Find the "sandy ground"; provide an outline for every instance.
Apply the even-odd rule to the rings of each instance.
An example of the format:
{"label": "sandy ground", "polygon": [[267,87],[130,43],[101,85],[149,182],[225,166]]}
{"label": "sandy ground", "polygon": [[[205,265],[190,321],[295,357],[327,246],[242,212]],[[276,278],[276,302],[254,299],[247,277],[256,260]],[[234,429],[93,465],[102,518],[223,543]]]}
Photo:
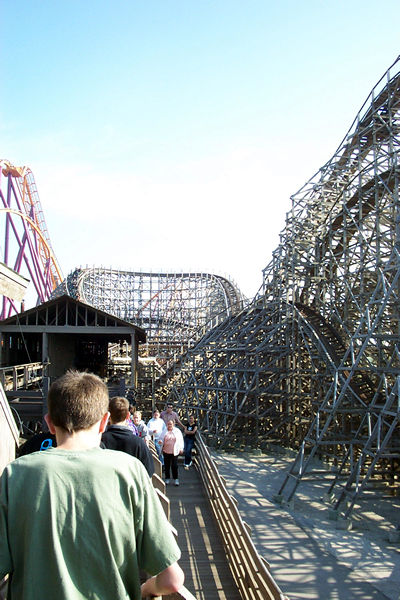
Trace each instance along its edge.
{"label": "sandy ground", "polygon": [[400,542],[389,542],[389,533],[396,534],[396,528],[400,521],[400,498],[387,495],[381,488],[365,492],[361,501],[356,505],[351,518],[351,531],[339,529],[344,524],[331,519],[332,505],[325,499],[329,481],[329,470],[317,460],[315,466],[327,472],[318,481],[301,483],[296,493],[294,502],[281,505],[276,502],[276,495],[294,458],[277,448],[269,454],[257,455],[243,452],[229,453],[212,452],[221,475],[226,479],[228,490],[237,499],[242,517],[252,528],[252,538],[257,549],[271,565],[271,571],[283,591],[289,594],[290,600],[299,598],[346,599],[383,599],[400,600]]}

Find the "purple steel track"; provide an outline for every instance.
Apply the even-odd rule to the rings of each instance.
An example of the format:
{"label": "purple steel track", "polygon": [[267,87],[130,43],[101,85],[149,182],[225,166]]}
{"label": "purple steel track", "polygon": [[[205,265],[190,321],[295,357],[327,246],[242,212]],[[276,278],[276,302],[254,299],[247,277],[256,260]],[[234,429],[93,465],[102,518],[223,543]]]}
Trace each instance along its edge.
{"label": "purple steel track", "polygon": [[[3,243],[0,251],[3,255],[2,260],[3,264],[30,280],[28,292],[37,299],[32,301],[37,305],[47,301],[50,297],[51,293],[63,278],[52,249],[33,175],[29,168],[19,168],[15,167],[5,160],[0,160],[0,195],[2,207],[0,211],[0,219]],[[12,299],[3,296],[0,319],[4,319],[21,310]]]}

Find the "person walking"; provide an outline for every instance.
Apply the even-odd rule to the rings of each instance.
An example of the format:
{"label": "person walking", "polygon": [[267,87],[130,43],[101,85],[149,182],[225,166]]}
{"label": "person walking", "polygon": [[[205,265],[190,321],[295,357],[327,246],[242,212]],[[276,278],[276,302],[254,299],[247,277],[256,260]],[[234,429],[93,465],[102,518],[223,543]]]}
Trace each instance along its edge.
{"label": "person walking", "polygon": [[179,486],[178,471],[178,455],[183,454],[184,444],[183,437],[181,432],[174,424],[174,420],[169,420],[167,424],[167,429],[161,434],[165,471],[165,482],[167,486],[170,482],[170,474],[172,470],[172,477],[176,486]]}
{"label": "person walking", "polygon": [[163,454],[162,449],[162,445],[161,434],[166,431],[166,426],[164,422],[160,417],[160,412],[156,408],[153,413],[153,417],[149,420],[147,425],[148,433],[153,439],[154,443],[157,453],[159,459],[162,464],[164,464]]}
{"label": "person walking", "polygon": [[129,404],[129,413],[126,420],[126,424],[135,436],[139,435],[138,431],[133,421],[133,414],[135,411],[133,404]]}
{"label": "person walking", "polygon": [[160,416],[164,421],[167,426],[168,421],[172,419],[174,421],[174,425],[179,425],[183,430],[183,425],[179,418],[178,414],[173,410],[173,406],[171,403],[167,403],[165,410],[161,412]]}
{"label": "person walking", "polygon": [[194,445],[197,428],[197,423],[193,415],[190,415],[188,421],[185,426],[184,431],[184,468],[187,469],[192,465],[192,450]]}
{"label": "person walking", "polygon": [[148,433],[148,429],[143,419],[142,420],[142,415],[141,411],[135,411],[133,414],[133,422],[138,432],[138,436],[146,442],[147,446],[150,439],[150,437]]}
{"label": "person walking", "polygon": [[129,403],[127,399],[123,397],[112,397],[109,403],[110,420],[106,430],[102,435],[101,440],[105,448],[125,452],[139,459],[145,467],[150,477],[154,472],[153,459],[151,453],[143,439],[133,433],[126,423],[129,412]]}

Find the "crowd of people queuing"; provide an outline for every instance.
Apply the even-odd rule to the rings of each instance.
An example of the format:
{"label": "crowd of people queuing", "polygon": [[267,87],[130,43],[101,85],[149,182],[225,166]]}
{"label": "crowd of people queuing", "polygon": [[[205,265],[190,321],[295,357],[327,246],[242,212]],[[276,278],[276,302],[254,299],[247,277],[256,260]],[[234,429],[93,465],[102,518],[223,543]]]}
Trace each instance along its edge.
{"label": "crowd of people queuing", "polygon": [[[192,451],[198,426],[192,414],[184,424],[169,403],[161,413],[156,408],[146,425],[141,413],[123,397],[108,398],[108,390],[103,381],[94,374],[69,371],[50,386],[48,397],[48,413],[45,418],[49,431],[34,436],[20,448],[17,459],[6,467],[0,480],[0,579],[9,573],[10,596],[18,600],[49,599],[69,600],[82,599],[135,598],[174,593],[183,585],[184,575],[178,564],[180,553],[150,481],[155,468],[149,446],[152,439],[165,473],[165,483],[179,485],[178,457],[184,453],[184,468],[189,469],[192,464]],[[140,574],[144,570],[152,576],[141,585]],[[100,575],[104,564],[109,565],[109,571]],[[35,546],[40,540],[41,552],[35,552]]]}
{"label": "crowd of people queuing", "polygon": [[197,423],[194,416],[190,415],[186,423],[182,423],[178,415],[173,409],[173,405],[168,403],[165,409],[160,413],[157,408],[153,411],[153,415],[148,422],[147,425],[142,418],[142,413],[131,408],[126,418],[126,423],[136,435],[140,437],[148,444],[150,439],[153,440],[158,457],[163,466],[165,474],[165,482],[168,486],[173,478],[175,486],[179,486],[178,466],[179,464],[178,459],[180,455],[184,454],[184,468],[189,469],[192,464],[192,450],[194,445],[197,428]]}
{"label": "crowd of people queuing", "polygon": [[[149,447],[149,440],[153,440],[156,451],[165,473],[165,481],[167,485],[171,482],[171,474],[175,485],[179,486],[178,467],[178,459],[180,455],[184,454],[184,468],[188,470],[192,463],[192,450],[194,445],[197,428],[197,423],[191,414],[185,424],[181,421],[172,404],[168,404],[161,414],[156,407],[147,425],[142,417],[142,412],[135,409],[126,398],[117,396],[110,399],[109,404],[110,418],[106,429],[101,438],[100,447],[126,452],[139,459],[144,465],[150,476],[154,473],[153,461]],[[19,450],[19,456],[57,446],[56,437],[49,432],[36,435],[25,443]]]}

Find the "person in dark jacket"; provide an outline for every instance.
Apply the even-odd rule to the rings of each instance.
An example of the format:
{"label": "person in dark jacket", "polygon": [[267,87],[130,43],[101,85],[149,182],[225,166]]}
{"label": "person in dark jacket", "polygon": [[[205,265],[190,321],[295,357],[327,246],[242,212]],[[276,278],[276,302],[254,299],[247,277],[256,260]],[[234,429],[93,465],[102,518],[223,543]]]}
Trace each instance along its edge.
{"label": "person in dark jacket", "polygon": [[126,420],[129,413],[129,403],[127,399],[118,396],[110,399],[109,405],[110,419],[110,423],[102,436],[101,441],[107,449],[118,450],[129,454],[139,459],[145,467],[150,477],[154,472],[154,468],[152,456],[144,440],[137,436],[135,436],[126,424]]}

